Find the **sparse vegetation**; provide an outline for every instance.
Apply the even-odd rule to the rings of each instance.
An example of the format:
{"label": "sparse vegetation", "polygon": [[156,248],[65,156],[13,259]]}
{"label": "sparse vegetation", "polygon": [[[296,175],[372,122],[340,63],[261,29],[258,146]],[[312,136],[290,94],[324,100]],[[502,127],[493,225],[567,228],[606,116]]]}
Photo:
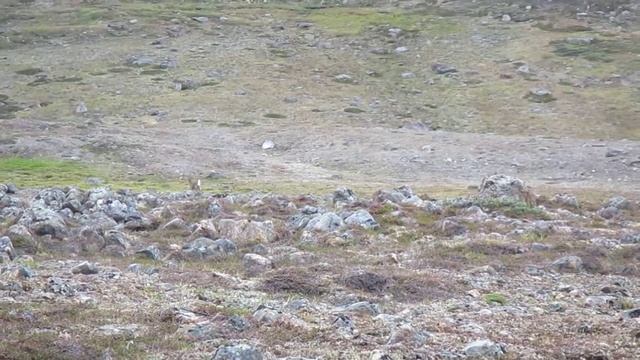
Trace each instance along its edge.
{"label": "sparse vegetation", "polygon": [[639,159],[640,11],[627,0],[576,0],[499,2],[495,1],[320,0],[218,1],[184,0],[56,1],[0,0],[0,128],[0,359],[218,359],[226,357],[296,359],[472,358],[477,351],[489,358],[632,359],[636,353],[638,335],[632,327],[640,312],[640,236]]}
{"label": "sparse vegetation", "polygon": [[503,306],[507,304],[507,299],[503,294],[497,293],[489,293],[484,296],[484,298],[485,302],[491,305],[497,304],[498,305],[503,305]]}

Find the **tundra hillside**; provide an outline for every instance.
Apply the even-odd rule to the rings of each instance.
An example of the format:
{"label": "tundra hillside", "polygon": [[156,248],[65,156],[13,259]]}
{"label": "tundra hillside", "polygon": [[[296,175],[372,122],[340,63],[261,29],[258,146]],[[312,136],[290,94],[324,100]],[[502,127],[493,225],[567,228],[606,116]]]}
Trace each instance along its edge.
{"label": "tundra hillside", "polygon": [[166,359],[269,360],[341,359],[389,360],[412,359],[637,359],[640,339],[640,4],[634,0],[533,0],[493,1],[327,0],[281,1],[3,0],[0,6],[0,359]]}

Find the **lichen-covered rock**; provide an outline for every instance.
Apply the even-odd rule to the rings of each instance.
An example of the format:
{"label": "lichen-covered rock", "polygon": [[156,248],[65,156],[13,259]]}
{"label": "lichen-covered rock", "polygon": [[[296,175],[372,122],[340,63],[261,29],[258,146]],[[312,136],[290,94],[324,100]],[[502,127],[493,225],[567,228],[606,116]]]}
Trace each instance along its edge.
{"label": "lichen-covered rock", "polygon": [[136,255],[144,257],[153,260],[159,260],[161,256],[161,255],[160,251],[157,246],[153,245],[151,245],[143,249],[136,251]]}
{"label": "lichen-covered rock", "polygon": [[387,201],[396,204],[406,205],[410,205],[419,207],[423,205],[423,200],[419,196],[415,195],[413,191],[410,187],[406,186],[401,186],[390,191],[384,190],[378,191],[374,196],[375,201],[383,202]]}
{"label": "lichen-covered rock", "polygon": [[481,199],[493,199],[519,201],[530,203],[535,203],[535,196],[531,190],[527,187],[523,181],[517,178],[505,175],[493,175],[484,179],[480,185],[478,197]]}
{"label": "lichen-covered rock", "polygon": [[50,209],[56,210],[60,210],[65,202],[66,198],[66,194],[60,189],[53,188],[49,189],[45,189],[41,191],[36,195],[35,199],[40,202],[46,207]]}
{"label": "lichen-covered rock", "polygon": [[250,276],[255,276],[263,273],[270,270],[274,268],[273,262],[269,259],[263,256],[257,254],[250,253],[243,255],[242,263],[245,270]]}
{"label": "lichen-covered rock", "polygon": [[25,212],[20,219],[19,223],[28,227],[30,231],[39,236],[50,235],[54,238],[62,239],[66,236],[67,232],[66,224],[63,218],[55,211],[44,207],[32,207]]}
{"label": "lichen-covered rock", "polygon": [[221,219],[217,225],[219,234],[223,237],[229,238],[239,243],[245,243],[260,242],[267,243],[275,241],[277,237],[273,221],[269,220],[260,222],[261,221],[250,221],[245,219],[241,220]]}
{"label": "lichen-covered rock", "polygon": [[563,272],[578,272],[582,271],[584,266],[583,261],[580,257],[576,256],[566,256],[558,259],[554,261],[551,265],[552,268],[558,271]]}
{"label": "lichen-covered rock", "polygon": [[205,259],[218,258],[230,255],[237,251],[237,247],[233,241],[225,238],[214,240],[204,237],[200,237],[187,244],[182,247],[182,252],[189,257],[199,259]]}
{"label": "lichen-covered rock", "polygon": [[611,207],[615,208],[619,210],[627,210],[631,209],[632,205],[632,204],[629,200],[624,197],[620,196],[616,196],[607,200],[604,204],[603,208]]}
{"label": "lichen-covered rock", "polygon": [[263,360],[263,353],[256,348],[250,345],[246,344],[239,344],[237,345],[227,345],[219,347],[213,355],[212,360]]}
{"label": "lichen-covered rock", "polygon": [[91,227],[84,227],[78,232],[77,240],[81,250],[85,252],[94,253],[101,250],[106,246],[106,242],[100,231],[95,229]]}
{"label": "lichen-covered rock", "polygon": [[467,345],[464,349],[465,355],[471,358],[483,358],[487,359],[492,358],[500,358],[505,354],[505,350],[503,346],[492,341],[488,340],[477,340]]}
{"label": "lichen-covered rock", "polygon": [[29,230],[25,225],[21,224],[14,224],[7,229],[6,235],[10,238],[12,242],[15,247],[28,253],[34,253],[37,249],[37,242],[34,238]]}
{"label": "lichen-covered rock", "polygon": [[0,255],[5,255],[10,259],[8,260],[13,260],[16,256],[14,248],[10,238],[6,236],[2,236],[1,238],[0,236]]}
{"label": "lichen-covered rock", "polygon": [[560,193],[555,195],[552,200],[554,204],[556,204],[563,207],[575,209],[580,208],[579,203],[576,197],[572,195],[564,193]]}
{"label": "lichen-covered rock", "polygon": [[335,190],[332,196],[332,202],[337,206],[346,205],[351,204],[357,201],[357,197],[354,192],[350,189],[342,187],[344,188],[339,188]]}
{"label": "lichen-covered rock", "polygon": [[341,217],[336,214],[332,212],[328,212],[317,216],[309,220],[309,221],[305,227],[305,229],[309,231],[324,232],[331,232],[336,230],[345,225]]}
{"label": "lichen-covered rock", "polygon": [[89,275],[98,274],[99,272],[98,266],[96,264],[87,262],[83,262],[73,267],[71,270],[73,274],[78,274]]}
{"label": "lichen-covered rock", "polygon": [[361,227],[365,229],[374,229],[380,227],[376,221],[373,217],[368,211],[362,209],[355,212],[345,219],[345,223],[349,225],[353,225]]}

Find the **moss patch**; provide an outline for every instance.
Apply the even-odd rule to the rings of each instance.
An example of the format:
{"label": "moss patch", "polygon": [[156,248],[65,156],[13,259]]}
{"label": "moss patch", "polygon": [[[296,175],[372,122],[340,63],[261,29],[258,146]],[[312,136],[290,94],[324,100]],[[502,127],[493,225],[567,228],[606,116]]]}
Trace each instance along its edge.
{"label": "moss patch", "polygon": [[459,32],[463,29],[461,24],[450,19],[398,11],[378,11],[368,8],[330,8],[311,12],[309,18],[320,26],[338,35],[342,35],[347,36],[360,34],[369,28],[382,25],[391,27],[400,28],[406,31],[423,31],[437,35],[447,35]]}

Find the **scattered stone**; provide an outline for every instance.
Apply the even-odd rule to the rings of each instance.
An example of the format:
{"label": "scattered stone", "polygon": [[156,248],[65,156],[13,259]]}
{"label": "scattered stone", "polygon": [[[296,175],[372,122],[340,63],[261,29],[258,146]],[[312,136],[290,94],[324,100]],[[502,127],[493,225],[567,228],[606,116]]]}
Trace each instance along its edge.
{"label": "scattered stone", "polygon": [[212,259],[219,258],[233,254],[237,251],[237,247],[234,242],[226,238],[222,238],[215,241],[205,237],[201,237],[181,247],[183,252],[190,257],[201,259]]}
{"label": "scattered stone", "polygon": [[28,267],[23,265],[20,265],[18,269],[18,276],[19,276],[26,279],[32,278],[36,275],[34,271]]}
{"label": "scattered stone", "polygon": [[[354,203],[357,201],[357,197],[355,193],[350,189],[342,187],[335,190],[332,196],[332,202],[336,207],[340,207],[344,205],[349,205]],[[316,208],[315,211],[310,213],[318,213]]]}
{"label": "scattered stone", "polygon": [[13,260],[16,256],[16,255],[12,242],[10,238],[6,236],[2,236],[1,238],[0,236],[0,253],[6,254],[8,256],[9,260]]}
{"label": "scattered stone", "polygon": [[245,270],[249,275],[254,276],[258,275],[270,270],[274,267],[271,260],[263,256],[256,254],[249,253],[244,255],[242,260],[243,266]]}
{"label": "scattered stone", "polygon": [[620,212],[619,208],[613,206],[609,206],[598,210],[597,214],[601,217],[605,219],[612,219],[617,216]]}
{"label": "scattered stone", "polygon": [[328,212],[317,216],[313,218],[309,221],[304,229],[319,232],[329,232],[334,231],[345,225],[341,217],[332,212]]}
{"label": "scattered stone", "polygon": [[606,158],[617,157],[626,154],[626,152],[622,150],[618,149],[608,149],[605,155]]}
{"label": "scattered stone", "polygon": [[339,309],[340,313],[341,312],[360,314],[367,314],[373,316],[380,314],[380,310],[377,304],[373,304],[367,301],[363,301],[361,302],[357,302],[344,307]]}
{"label": "scattered stone", "polygon": [[83,114],[88,112],[88,110],[84,102],[80,102],[76,107],[75,112],[77,114]]}
{"label": "scattered stone", "polygon": [[580,207],[578,201],[576,197],[572,195],[564,193],[554,195],[552,202],[560,206],[565,207],[576,209]]}
{"label": "scattered stone", "polygon": [[356,83],[356,81],[352,76],[345,74],[340,74],[336,76],[335,75],[334,80],[337,82],[347,84],[352,84]]}
{"label": "scattered stone", "polygon": [[136,254],[143,257],[153,260],[159,260],[161,256],[160,254],[160,250],[155,245],[151,245],[143,249],[136,251]]}
{"label": "scattered stone", "polygon": [[123,336],[129,338],[135,337],[139,333],[140,327],[136,324],[118,325],[120,324],[107,324],[109,325],[104,325],[97,328],[96,329],[97,332],[104,336],[113,336],[111,337]]}
{"label": "scattered stone", "polygon": [[195,16],[191,18],[191,19],[199,23],[207,23],[209,20],[209,18],[205,16]]}
{"label": "scattered stone", "polygon": [[590,37],[586,36],[588,37],[569,37],[564,40],[566,43],[576,45],[590,45],[596,41],[595,37]]}
{"label": "scattered stone", "polygon": [[452,73],[457,73],[458,71],[455,67],[446,64],[436,63],[431,66],[432,71],[440,75]]}
{"label": "scattered stone", "polygon": [[579,272],[583,270],[583,261],[580,257],[576,256],[566,256],[558,259],[554,261],[551,265],[551,267],[558,271],[563,272]]}
{"label": "scattered stone", "polygon": [[11,240],[16,249],[17,248],[30,253],[35,253],[38,247],[38,244],[26,226],[21,224],[15,224],[10,226],[6,233],[6,234]]}
{"label": "scattered stone", "polygon": [[495,343],[489,340],[477,340],[467,345],[463,350],[466,356],[473,358],[499,358],[505,354],[505,350],[503,346]]}
{"label": "scattered stone", "polygon": [[628,310],[623,313],[623,318],[626,319],[636,319],[640,318],[640,308],[636,308],[634,309]]}
{"label": "scattered stone", "polygon": [[417,348],[424,346],[430,336],[427,332],[423,331],[418,331],[412,326],[408,324],[403,324],[393,329],[389,338],[386,345],[396,345],[401,344],[412,347]]}
{"label": "scattered stone", "polygon": [[263,354],[256,348],[250,345],[246,344],[240,344],[238,345],[227,345],[219,347],[214,354],[212,360],[263,360]]}
{"label": "scattered stone", "polygon": [[183,219],[179,218],[175,218],[168,222],[164,225],[162,227],[163,230],[183,230],[187,228],[187,224],[186,223]]}
{"label": "scattered stone", "polygon": [[375,229],[379,227],[379,226],[375,219],[371,215],[368,211],[362,209],[357,211],[348,217],[343,221],[348,225],[352,225],[359,226],[365,229]]}
{"label": "scattered stone", "polygon": [[604,207],[612,207],[616,208],[620,210],[627,210],[631,209],[632,205],[631,202],[624,197],[620,196],[616,196],[609,199],[605,202]]}
{"label": "scattered stone", "polygon": [[34,234],[41,236],[50,235],[54,238],[63,239],[67,233],[67,229],[65,221],[60,215],[53,210],[39,206],[35,206],[27,210],[19,220],[19,224],[27,226]]}
{"label": "scattered stone", "polygon": [[467,227],[457,221],[450,219],[443,219],[436,224],[437,229],[439,230],[441,234],[448,237],[452,237],[462,235],[467,232]]}
{"label": "scattered stone", "polygon": [[313,23],[309,22],[298,22],[297,24],[296,22],[296,27],[302,29],[308,29],[312,27],[313,25]]}
{"label": "scattered stone", "polygon": [[60,278],[56,277],[51,277],[48,281],[47,290],[54,293],[70,297],[75,295],[76,291],[74,287],[66,281]]}
{"label": "scattered stone", "polygon": [[545,88],[534,88],[529,90],[529,92],[525,95],[525,99],[527,99],[532,102],[537,103],[547,103],[557,100],[552,94],[550,90]]}
{"label": "scattered stone", "polygon": [[516,200],[530,203],[535,195],[528,189],[523,181],[517,178],[505,175],[494,175],[484,178],[479,188],[479,198],[484,199]]}
{"label": "scattered stone", "polygon": [[99,270],[96,264],[87,262],[83,262],[83,263],[77,265],[72,268],[72,273],[77,274],[89,275],[98,274]]}

